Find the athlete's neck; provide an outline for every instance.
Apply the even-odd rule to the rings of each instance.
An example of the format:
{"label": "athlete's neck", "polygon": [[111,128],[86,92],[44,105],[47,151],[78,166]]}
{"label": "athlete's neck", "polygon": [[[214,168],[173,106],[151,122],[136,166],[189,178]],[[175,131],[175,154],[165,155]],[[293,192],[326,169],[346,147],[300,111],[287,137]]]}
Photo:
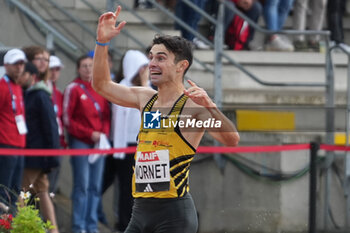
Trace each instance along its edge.
{"label": "athlete's neck", "polygon": [[185,89],[183,85],[175,86],[174,84],[172,87],[166,86],[159,86],[158,89],[158,97],[157,101],[159,105],[163,105],[166,106],[167,104],[171,104],[177,100],[183,93],[184,89]]}

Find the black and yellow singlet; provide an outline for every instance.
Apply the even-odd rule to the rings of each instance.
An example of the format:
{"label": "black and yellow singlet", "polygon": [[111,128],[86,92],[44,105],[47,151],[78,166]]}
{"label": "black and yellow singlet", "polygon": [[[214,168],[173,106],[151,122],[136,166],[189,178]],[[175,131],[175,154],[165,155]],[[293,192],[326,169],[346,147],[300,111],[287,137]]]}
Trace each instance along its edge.
{"label": "black and yellow singlet", "polygon": [[183,95],[175,102],[170,111],[165,117],[159,117],[160,113],[155,110],[151,111],[154,104],[158,97],[156,93],[150,100],[144,108],[142,114],[142,121],[138,138],[138,142],[137,151],[135,155],[135,164],[132,189],[134,198],[170,198],[183,197],[189,190],[189,185],[188,181],[190,164],[194,157],[196,151],[186,140],[181,133],[179,127],[175,122],[179,120],[182,110],[188,98],[187,96]]}

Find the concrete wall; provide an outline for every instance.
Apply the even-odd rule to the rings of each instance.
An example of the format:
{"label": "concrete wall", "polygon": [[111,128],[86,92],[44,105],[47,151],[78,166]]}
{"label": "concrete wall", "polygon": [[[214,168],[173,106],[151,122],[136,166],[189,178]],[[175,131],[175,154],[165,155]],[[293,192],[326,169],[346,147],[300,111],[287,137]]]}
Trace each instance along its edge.
{"label": "concrete wall", "polygon": [[[12,47],[21,48],[26,46],[35,45],[46,47],[46,40],[37,30],[27,19],[24,15],[19,13],[18,9],[10,9],[6,3],[6,1],[0,1],[0,41],[8,47]],[[65,67],[61,72],[61,77],[58,81],[58,86],[62,91],[66,85],[75,78],[75,63],[73,62],[64,54],[60,50],[54,51],[58,57],[60,57]]]}
{"label": "concrete wall", "polygon": [[[196,203],[200,218],[200,232],[307,232],[308,220],[308,175],[290,182],[269,182],[263,179],[256,179],[244,173],[231,163],[227,162],[225,169],[221,171],[212,160],[206,160],[205,162],[193,164],[192,168],[190,181],[192,194]],[[263,174],[271,173],[264,166],[274,169],[279,170],[284,173],[294,172],[302,168],[308,164],[309,158],[309,151],[292,151],[279,153],[235,154],[229,155],[241,161],[250,160],[258,163],[263,166],[254,167]],[[249,140],[249,145],[258,145],[279,144],[283,140],[284,136],[249,134],[247,137],[255,138],[257,141]],[[197,155],[198,160],[205,155]],[[246,145],[247,141],[243,141],[242,145]],[[240,160],[241,156],[245,160]],[[243,133],[242,138],[246,137]]]}

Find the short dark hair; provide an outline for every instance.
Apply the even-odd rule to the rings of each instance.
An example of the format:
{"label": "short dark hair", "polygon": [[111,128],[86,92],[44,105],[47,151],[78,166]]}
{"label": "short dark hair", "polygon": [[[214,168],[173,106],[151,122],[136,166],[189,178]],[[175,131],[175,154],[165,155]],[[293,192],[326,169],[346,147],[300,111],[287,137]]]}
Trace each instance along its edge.
{"label": "short dark hair", "polygon": [[176,63],[182,60],[186,60],[190,63],[189,64],[188,68],[185,70],[184,75],[190,67],[193,61],[193,47],[191,42],[184,38],[179,36],[161,35],[156,35],[154,39],[153,40],[152,46],[158,44],[163,44],[167,49],[175,55],[175,63]]}
{"label": "short dark hair", "polygon": [[25,70],[23,71],[28,72],[32,75],[34,74],[38,75],[39,73],[38,69],[37,68],[33,63],[29,62],[28,61],[25,65]]}
{"label": "short dark hair", "polygon": [[76,68],[79,69],[80,68],[80,64],[82,60],[89,58],[93,58],[87,54],[86,54],[81,56],[77,59],[76,64]]}

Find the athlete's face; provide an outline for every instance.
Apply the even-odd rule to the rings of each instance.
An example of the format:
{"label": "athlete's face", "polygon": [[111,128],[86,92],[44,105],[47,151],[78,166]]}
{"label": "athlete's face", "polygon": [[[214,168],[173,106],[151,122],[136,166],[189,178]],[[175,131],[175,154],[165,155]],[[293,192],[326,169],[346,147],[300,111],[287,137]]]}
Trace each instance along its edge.
{"label": "athlete's face", "polygon": [[160,84],[174,81],[176,76],[176,70],[177,66],[175,63],[175,55],[166,49],[166,47],[162,44],[155,44],[150,51],[149,56],[150,61],[149,65],[150,79],[152,83],[153,84],[157,86]]}

